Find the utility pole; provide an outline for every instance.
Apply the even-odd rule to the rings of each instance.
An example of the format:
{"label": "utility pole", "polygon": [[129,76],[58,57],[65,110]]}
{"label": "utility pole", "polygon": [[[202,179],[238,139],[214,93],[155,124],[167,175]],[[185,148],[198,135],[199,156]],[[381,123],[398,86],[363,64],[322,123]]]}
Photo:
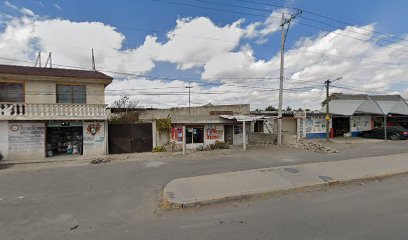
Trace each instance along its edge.
{"label": "utility pole", "polygon": [[[291,21],[293,20],[303,12],[300,9],[296,14],[292,14],[291,13],[290,18],[286,19],[284,13],[282,13],[281,25],[281,53],[280,74],[279,95],[278,116],[278,131],[277,142],[280,147],[282,144],[282,112],[283,98],[283,94],[284,62],[284,58],[285,44],[288,31],[290,27]],[[287,29],[286,27],[287,24]]]}
{"label": "utility pole", "polygon": [[326,141],[329,142],[330,140],[330,122],[331,116],[330,118],[329,104],[330,100],[329,99],[329,91],[330,85],[331,83],[336,81],[342,79],[342,77],[339,77],[332,81],[330,80],[329,79],[325,81],[326,93],[326,114],[325,118],[326,126]]}
{"label": "utility pole", "polygon": [[191,88],[194,88],[191,86],[187,86],[184,88],[188,88],[189,94],[189,100],[187,101],[189,101],[188,105],[189,115],[191,114],[190,109],[190,102],[191,104],[190,99],[191,101],[190,95],[191,91],[190,93]]}

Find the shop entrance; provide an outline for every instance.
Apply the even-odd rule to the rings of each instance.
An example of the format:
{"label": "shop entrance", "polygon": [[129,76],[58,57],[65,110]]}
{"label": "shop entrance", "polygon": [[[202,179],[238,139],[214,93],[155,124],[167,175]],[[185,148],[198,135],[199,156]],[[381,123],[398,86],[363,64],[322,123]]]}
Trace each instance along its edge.
{"label": "shop entrance", "polygon": [[340,137],[344,136],[345,133],[349,133],[350,131],[350,118],[348,117],[333,117],[332,120],[333,121],[332,124],[334,137]]}
{"label": "shop entrance", "polygon": [[49,123],[47,126],[47,132],[46,136],[47,142],[47,156],[50,157],[58,155],[82,155],[83,149],[83,130],[82,123],[78,122],[73,123],[69,122],[61,122],[57,123]]}
{"label": "shop entrance", "polygon": [[224,134],[225,134],[224,136],[225,142],[230,143],[228,144],[232,145],[235,143],[233,142],[234,136],[234,126],[232,125],[225,125],[225,130]]}

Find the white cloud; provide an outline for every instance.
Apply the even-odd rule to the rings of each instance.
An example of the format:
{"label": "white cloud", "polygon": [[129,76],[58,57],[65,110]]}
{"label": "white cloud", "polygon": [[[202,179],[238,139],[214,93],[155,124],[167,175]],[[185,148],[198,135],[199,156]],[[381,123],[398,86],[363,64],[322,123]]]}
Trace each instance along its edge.
{"label": "white cloud", "polygon": [[221,27],[216,26],[212,21],[204,17],[201,17],[193,19],[178,19],[176,27],[166,35],[169,40],[163,44],[158,44],[156,59],[160,61],[166,61],[178,64],[180,69],[187,69],[203,65],[210,60],[217,56],[231,51],[238,46],[240,40],[244,32],[240,27],[242,20],[239,20],[231,24]]}
{"label": "white cloud", "polygon": [[[177,19],[174,29],[169,30],[165,40],[160,40],[157,36],[147,35],[143,43],[128,49],[123,49],[125,36],[114,27],[98,22],[75,22],[63,19],[50,19],[35,15],[31,10],[19,8],[9,2],[4,4],[13,9],[21,15],[12,17],[8,16],[1,17],[5,27],[0,34],[0,56],[25,60],[34,60],[37,51],[53,51],[53,62],[58,64],[87,67],[91,67],[91,48],[95,48],[96,64],[97,69],[107,69],[119,71],[144,74],[155,68],[157,62],[175,63],[180,70],[191,69],[195,71],[203,69],[200,82],[209,83],[204,85],[194,84],[192,99],[193,105],[211,103],[215,104],[250,103],[253,108],[262,108],[268,105],[277,106],[278,95],[276,89],[279,85],[279,53],[268,59],[259,59],[251,46],[254,42],[262,42],[266,40],[266,36],[278,30],[280,21],[277,17],[282,10],[273,12],[264,22],[253,22],[243,26],[243,19],[219,27],[207,17]],[[373,44],[375,25],[364,26],[364,29],[352,27],[301,39],[285,53],[285,78],[285,88],[291,90],[284,93],[284,106],[318,108],[323,95],[321,90],[326,79],[343,76],[342,80],[333,85],[333,91],[360,93],[364,91],[387,91],[391,93],[407,90],[408,56],[404,50],[397,51],[405,42],[397,42],[386,47]],[[135,95],[143,106],[163,107],[186,106],[187,96],[185,87],[188,83],[181,79],[177,81],[149,80],[137,77],[122,80],[123,76],[114,74],[115,80],[108,88],[106,102],[111,103],[118,95],[128,94]],[[171,92],[179,95],[151,95],[139,94],[146,91],[150,93]],[[366,40],[362,41],[340,35],[345,35]],[[206,95],[205,92],[216,92],[222,94]],[[355,87],[355,91],[341,87]],[[129,91],[118,91],[124,89],[140,89]],[[2,63],[17,63],[9,61],[1,60]],[[378,64],[378,62],[385,62],[393,64]],[[213,85],[219,82],[223,85]],[[139,88],[150,89],[143,91]],[[160,87],[166,89],[154,89]]]}

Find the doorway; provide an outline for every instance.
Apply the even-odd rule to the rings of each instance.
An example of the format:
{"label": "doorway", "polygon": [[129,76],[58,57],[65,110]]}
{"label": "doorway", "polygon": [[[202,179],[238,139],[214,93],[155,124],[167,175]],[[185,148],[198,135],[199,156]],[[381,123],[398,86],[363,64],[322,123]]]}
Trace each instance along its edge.
{"label": "doorway", "polygon": [[334,137],[343,137],[345,133],[349,133],[350,131],[350,118],[348,117],[333,117],[332,124]]}
{"label": "doorway", "polygon": [[136,124],[109,124],[109,153],[112,154],[130,153],[141,152],[148,152],[152,151],[153,147],[152,123],[140,123]]}
{"label": "doorway", "polygon": [[225,142],[230,144],[231,145],[235,144],[234,143],[233,141],[234,135],[234,126],[232,125],[225,125],[225,130],[224,134],[225,134],[224,136]]}

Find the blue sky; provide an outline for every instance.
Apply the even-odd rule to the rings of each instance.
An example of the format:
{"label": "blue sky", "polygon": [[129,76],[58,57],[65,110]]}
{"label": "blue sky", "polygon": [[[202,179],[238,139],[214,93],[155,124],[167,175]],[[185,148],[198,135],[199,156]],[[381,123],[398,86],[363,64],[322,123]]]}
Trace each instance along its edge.
{"label": "blue sky", "polygon": [[[0,3],[0,12],[1,20],[0,31],[4,36],[0,40],[0,44],[6,41],[6,28],[12,26],[12,20],[28,18],[33,23],[30,27],[35,28],[36,23],[56,20],[62,22],[67,20],[72,28],[78,27],[76,23],[100,22],[105,26],[115,26],[114,34],[123,36],[123,41],[113,40],[105,46],[103,41],[113,36],[102,35],[95,39],[87,35],[73,35],[72,38],[82,38],[82,43],[59,38],[43,30],[33,30],[35,36],[18,46],[21,50],[18,55],[31,61],[37,50],[49,50],[44,42],[63,41],[63,44],[49,48],[56,56],[56,60],[63,64],[84,65],[81,61],[61,52],[70,50],[76,52],[87,51],[93,46],[98,54],[109,47],[120,47],[113,52],[101,54],[110,69],[121,69],[127,72],[141,72],[145,74],[178,77],[181,83],[160,79],[168,84],[185,85],[187,79],[200,79],[204,81],[213,81],[208,76],[219,79],[218,83],[231,84],[226,77],[248,78],[253,77],[277,77],[277,68],[268,72],[257,68],[276,67],[276,58],[279,50],[280,32],[275,30],[263,36],[260,44],[261,37],[245,37],[241,35],[235,39],[239,42],[231,49],[217,49],[212,51],[221,51],[220,58],[215,60],[207,57],[197,63],[188,63],[195,60],[193,54],[199,55],[208,50],[205,45],[175,60],[172,56],[157,56],[161,50],[154,51],[155,57],[142,61],[147,56],[140,53],[135,54],[140,59],[134,59],[125,52],[134,51],[144,45],[147,35],[156,36],[155,45],[168,43],[167,33],[175,28],[177,20],[187,18],[185,25],[199,18],[208,19],[219,30],[240,20],[238,29],[244,31],[247,26],[257,22],[262,25],[272,12],[283,10],[276,7],[242,1],[232,0],[219,1],[213,0],[168,0],[177,4],[149,0],[125,1],[82,1],[78,0],[62,1],[36,1],[10,0]],[[307,49],[319,52],[344,56],[354,59],[364,59],[371,61],[389,62],[391,58],[390,47],[382,48],[380,46],[398,43],[394,48],[404,47],[408,42],[400,40],[408,33],[407,26],[403,19],[408,8],[408,2],[400,0],[383,1],[355,0],[330,1],[318,0],[302,0],[278,1],[253,0],[253,2],[266,3],[283,6],[291,12],[295,8],[305,9],[298,23],[291,27],[287,42],[287,49]],[[336,77],[330,67],[338,64],[341,74],[348,74],[345,58],[341,63],[335,59],[328,59],[318,56],[300,55],[289,59],[286,77],[300,78],[304,80],[317,82],[320,75],[323,83],[325,77]],[[385,86],[382,79],[370,81],[379,77],[378,73],[368,78],[366,72],[371,72],[367,63],[363,65],[364,71],[359,71],[356,66],[345,81],[348,86],[359,86],[359,76],[367,89],[371,86],[376,90],[405,93],[407,85],[400,70],[401,66],[392,68],[384,77],[396,76],[396,81],[388,81]],[[360,38],[365,35],[353,33],[372,25],[372,30],[362,32],[373,35],[366,41],[373,44],[369,46],[363,45],[356,49],[366,48],[366,52],[359,52],[354,55],[348,51],[347,46],[355,46],[349,38],[336,37],[336,44],[324,41],[325,34],[335,31],[344,31],[346,24],[321,17],[308,11],[354,24],[357,28],[340,33]],[[236,93],[241,91],[248,95],[244,98],[235,96],[219,98],[220,103],[235,103],[240,100],[261,108],[266,105],[261,93],[246,92],[242,89],[235,89]],[[293,106],[317,105],[308,97],[290,99],[286,103]],[[136,85],[145,79],[114,76],[119,83],[111,88],[122,86],[124,78]],[[218,91],[229,89],[227,84],[213,89],[213,85],[204,85],[200,90],[211,90]],[[217,68],[217,61],[222,63],[223,56],[230,61],[239,63],[230,67],[222,65]],[[110,62],[105,59],[113,57],[120,58],[125,54],[125,63]],[[401,55],[392,64],[400,65],[408,53],[400,51]],[[306,61],[299,58],[307,58],[311,64],[296,68],[296,61]],[[307,89],[319,100],[320,86],[316,84],[316,89]],[[140,64],[140,60],[144,63],[151,61],[151,65],[141,69],[130,64]],[[203,104],[215,99],[200,97],[196,104]],[[264,83],[247,81],[246,85],[263,87]],[[397,38],[386,35],[385,40],[378,40],[379,32],[399,37]],[[21,14],[21,9],[30,9],[35,16]],[[196,36],[206,36],[211,33],[204,31],[192,34]],[[146,105],[155,105],[160,103],[146,98]],[[174,49],[168,50],[173,55],[177,55],[179,43]],[[223,33],[216,33],[213,38],[223,39]],[[15,24],[15,29],[23,29],[24,24]],[[168,104],[183,105],[176,99]],[[206,7],[224,9],[224,11],[205,9]],[[208,40],[209,46],[221,43]],[[246,65],[242,69],[236,68],[238,64]],[[326,68],[314,69],[318,65],[324,65]],[[232,13],[227,11],[245,12],[249,14]],[[308,27],[303,24],[310,24],[320,29]],[[191,7],[182,4],[190,4],[203,7]],[[236,5],[249,8],[239,8],[226,5]],[[148,84],[157,85],[154,78]],[[197,39],[191,38],[190,42],[194,45]],[[0,57],[5,55],[4,49],[1,49]],[[34,47],[33,40],[42,48]],[[253,71],[248,77],[243,72]],[[220,3],[224,5],[211,4],[210,1]],[[277,103],[272,95],[272,105]],[[231,73],[243,71],[236,76]],[[271,89],[276,83],[267,86]],[[83,50],[77,44],[83,44]],[[374,54],[381,50],[383,54]],[[239,58],[248,58],[242,62]],[[127,62],[130,66],[122,66]],[[102,62],[100,66],[107,67]],[[355,43],[362,44],[362,40]],[[257,8],[262,10],[248,9]]]}

